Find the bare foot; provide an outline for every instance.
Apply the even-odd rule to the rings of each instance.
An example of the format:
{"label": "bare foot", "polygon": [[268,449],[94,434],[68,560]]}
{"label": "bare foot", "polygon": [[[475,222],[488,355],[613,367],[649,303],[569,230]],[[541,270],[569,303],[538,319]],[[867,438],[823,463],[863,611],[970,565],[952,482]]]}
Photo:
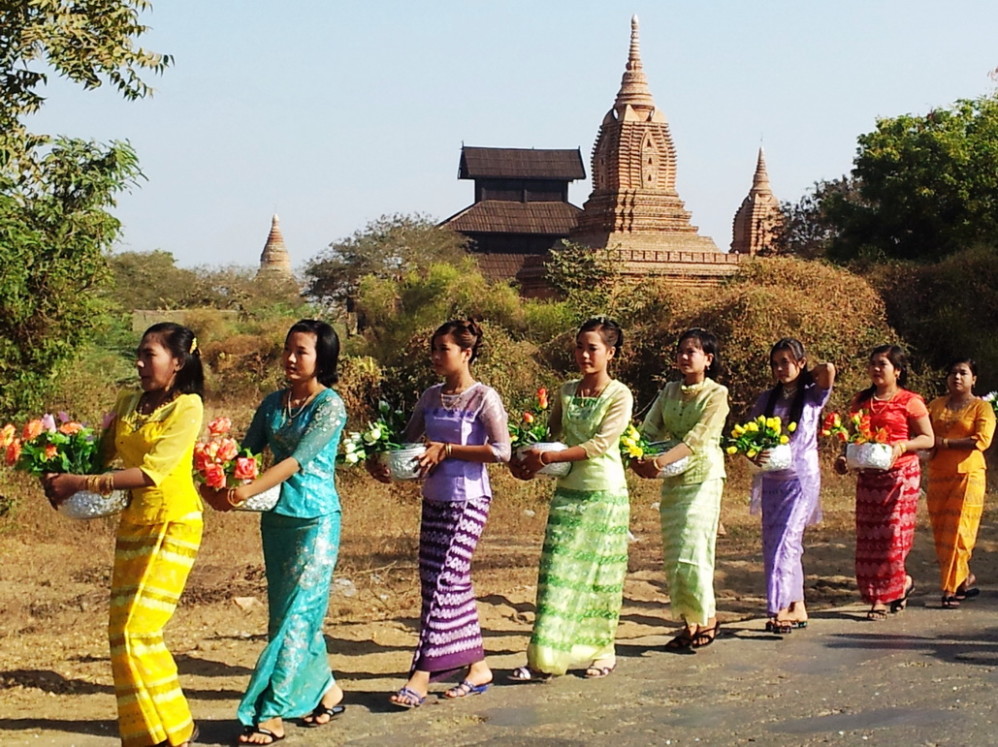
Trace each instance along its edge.
{"label": "bare foot", "polygon": [[785,617],[781,615],[781,619],[785,619],[795,623],[808,621],[808,614],[803,600],[792,602],[786,613]]}

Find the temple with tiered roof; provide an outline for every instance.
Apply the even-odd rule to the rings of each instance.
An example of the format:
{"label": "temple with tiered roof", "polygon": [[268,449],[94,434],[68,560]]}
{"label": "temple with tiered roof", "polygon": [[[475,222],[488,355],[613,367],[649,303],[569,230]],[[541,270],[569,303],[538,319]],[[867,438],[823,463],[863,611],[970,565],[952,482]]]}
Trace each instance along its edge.
{"label": "temple with tiered roof", "polygon": [[[770,253],[782,216],[768,180],[761,149],[753,187],[735,218],[731,252],[722,252],[711,238],[700,234],[676,189],[677,155],[665,114],[654,101],[641,61],[638,18],[631,18],[630,48],[620,88],[598,131],[591,159],[592,190],[581,211],[567,200],[567,182],[585,176],[573,163],[572,151],[538,151],[527,149],[463,148],[460,176],[476,180],[476,203],[443,222],[473,239],[472,248],[486,276],[517,281],[525,295],[547,294],[544,259],[559,238],[609,254],[622,278],[636,280],[659,276],[680,284],[714,284],[734,274],[742,257]],[[544,182],[551,188],[532,197],[531,186]]]}
{"label": "temple with tiered roof", "polygon": [[760,146],[752,187],[739,208],[733,220],[732,240],[730,250],[734,254],[746,254],[751,256],[775,254],[774,245],[778,233],[783,224],[784,218],[779,203],[770,186],[763,149]]}

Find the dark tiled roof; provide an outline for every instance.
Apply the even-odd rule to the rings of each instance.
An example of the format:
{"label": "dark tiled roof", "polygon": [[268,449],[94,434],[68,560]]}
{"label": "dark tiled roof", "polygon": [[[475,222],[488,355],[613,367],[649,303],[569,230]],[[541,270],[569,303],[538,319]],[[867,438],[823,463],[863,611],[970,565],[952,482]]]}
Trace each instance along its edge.
{"label": "dark tiled roof", "polygon": [[475,253],[474,256],[484,276],[491,280],[504,280],[515,279],[522,269],[526,261],[531,255],[515,253]]}
{"label": "dark tiled roof", "polygon": [[447,219],[441,224],[463,233],[505,233],[567,236],[576,223],[581,209],[569,203],[556,201],[540,202],[521,202],[490,200],[484,200],[470,206]]}
{"label": "dark tiled roof", "polygon": [[459,178],[464,179],[491,178],[507,178],[569,180],[585,179],[585,172],[580,149],[532,149],[479,147],[463,146],[459,166]]}

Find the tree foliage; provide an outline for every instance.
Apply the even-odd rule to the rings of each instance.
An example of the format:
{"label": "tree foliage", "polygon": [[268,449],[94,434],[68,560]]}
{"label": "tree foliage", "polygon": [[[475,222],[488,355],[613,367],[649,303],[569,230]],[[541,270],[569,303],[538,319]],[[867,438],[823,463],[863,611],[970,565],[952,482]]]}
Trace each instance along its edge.
{"label": "tree foliage", "polygon": [[777,229],[774,242],[777,255],[791,255],[804,259],[816,259],[826,257],[839,232],[828,215],[828,207],[831,201],[840,199],[856,203],[860,202],[859,190],[855,180],[845,176],[838,179],[818,182],[795,203],[784,202],[781,206],[784,219]]}
{"label": "tree foliage", "polygon": [[100,325],[107,299],[99,292],[108,279],[106,255],[119,233],[120,223],[108,212],[119,193],[133,186],[141,175],[134,150],[126,142],[104,144],[29,132],[26,121],[45,102],[41,92],[51,70],[89,90],[109,82],[126,100],[144,97],[151,91],[140,74],[163,71],[171,59],[134,46],[147,27],[138,22],[140,13],[150,7],[148,0],[0,0],[0,408],[9,414],[37,406],[55,372]]}
{"label": "tree foliage", "polygon": [[174,256],[169,252],[158,250],[150,252],[124,252],[110,255],[109,262],[113,278],[109,291],[110,299],[125,313],[140,310],[211,309],[239,312],[242,317],[294,316],[309,313],[309,307],[302,297],[297,283],[293,278],[269,275],[260,276],[254,269],[239,266],[183,268],[176,266]]}
{"label": "tree foliage", "polygon": [[58,367],[99,325],[107,303],[99,291],[107,279],[105,253],[119,231],[119,222],[105,209],[114,205],[115,196],[139,176],[136,154],[126,144],[116,143],[107,148],[75,140],[57,139],[45,157],[38,161],[39,179],[16,186],[8,181],[0,191],[0,393],[0,411],[19,412],[38,406],[46,385]]}
{"label": "tree foliage", "polygon": [[0,168],[28,174],[35,169],[34,149],[48,141],[46,137],[29,133],[23,120],[42,106],[45,97],[38,91],[48,82],[47,68],[87,89],[94,89],[108,81],[125,99],[138,99],[150,94],[151,88],[139,77],[142,71],[161,72],[172,62],[171,58],[135,46],[135,42],[148,28],[139,22],[140,14],[151,7],[149,0],[0,0]]}
{"label": "tree foliage", "polygon": [[905,115],[879,120],[874,131],[860,136],[852,176],[858,186],[858,199],[851,193],[832,192],[821,204],[837,234],[831,243],[830,256],[841,261],[862,257],[932,261],[977,244],[998,245],[998,101],[994,95],[973,100],[960,100],[950,109],[936,109],[923,116]]}
{"label": "tree foliage", "polygon": [[344,309],[351,307],[362,278],[369,276],[381,279],[399,279],[411,270],[440,262],[457,264],[466,256],[468,241],[465,237],[449,228],[439,226],[426,215],[393,214],[383,216],[369,223],[349,237],[335,242],[308,263],[305,270],[306,280],[306,295],[325,307]]}

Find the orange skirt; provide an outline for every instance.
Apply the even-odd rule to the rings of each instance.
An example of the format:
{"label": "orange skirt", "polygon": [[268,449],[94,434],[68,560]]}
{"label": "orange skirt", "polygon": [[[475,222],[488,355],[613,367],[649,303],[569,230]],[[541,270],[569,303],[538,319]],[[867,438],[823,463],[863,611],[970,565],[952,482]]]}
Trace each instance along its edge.
{"label": "orange skirt", "polygon": [[951,595],[970,576],[969,563],[975,543],[983,509],[986,481],[986,470],[979,470],[967,473],[952,473],[940,475],[930,470],[927,491],[927,504],[933,531],[936,554],[940,568],[940,584],[944,594]]}

